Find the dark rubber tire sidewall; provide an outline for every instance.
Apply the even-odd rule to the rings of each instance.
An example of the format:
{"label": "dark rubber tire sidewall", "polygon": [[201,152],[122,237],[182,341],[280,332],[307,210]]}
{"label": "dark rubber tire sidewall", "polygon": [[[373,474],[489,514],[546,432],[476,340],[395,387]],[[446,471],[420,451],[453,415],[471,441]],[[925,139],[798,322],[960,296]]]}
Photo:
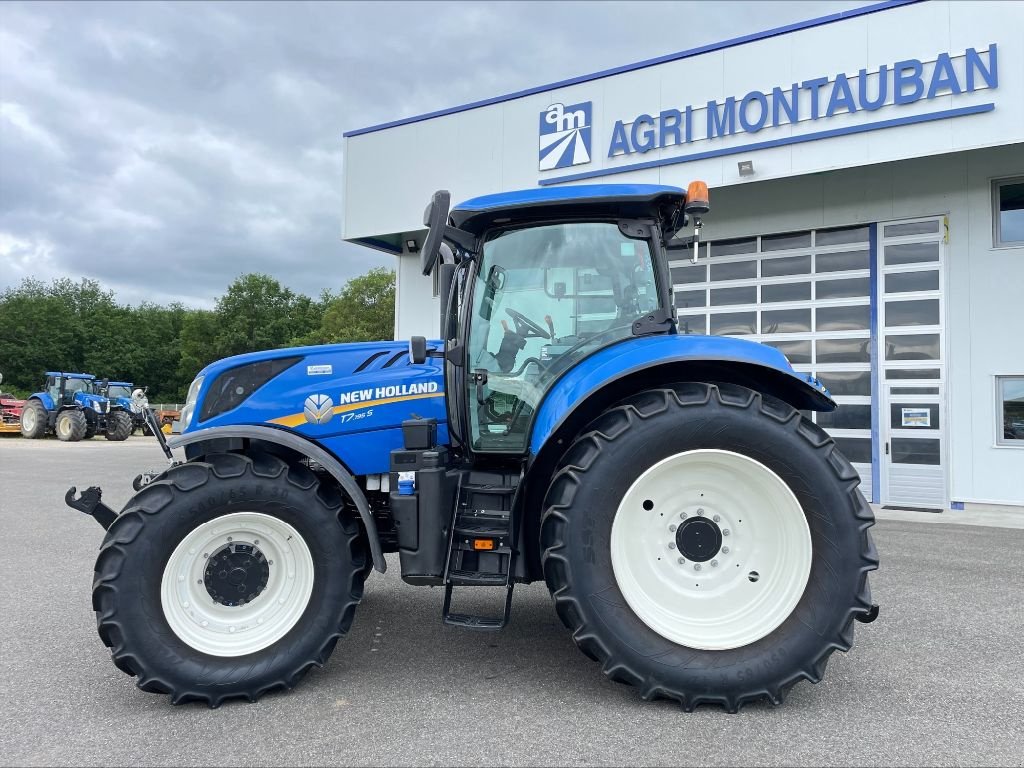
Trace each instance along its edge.
{"label": "dark rubber tire sidewall", "polygon": [[[324,664],[339,636],[347,631],[362,591],[360,547],[354,545],[359,536],[355,522],[340,519],[341,504],[328,504],[318,492],[314,476],[304,467],[285,468],[284,462],[267,456],[264,467],[253,466],[249,458],[228,454],[216,459],[216,469],[200,461],[170,470],[164,478],[142,488],[111,528],[97,562],[94,597],[101,637],[112,649],[116,665],[138,677],[141,689],[169,693],[175,701],[204,700],[215,707],[225,698],[242,697],[254,700],[268,690],[293,686],[310,667]],[[314,561],[314,585],[304,614],[285,636],[264,650],[238,657],[218,657],[199,652],[178,638],[164,618],[160,595],[163,572],[171,552],[190,530],[208,521],[239,510],[273,515],[293,526],[303,538]]]}
{"label": "dark rubber tire sidewall", "polygon": [[[546,577],[560,607],[559,613],[578,634],[594,636],[584,651],[603,660],[614,677],[643,686],[649,694],[671,696],[685,702],[718,701],[730,709],[762,695],[779,701],[787,688],[800,678],[819,679],[833,642],[842,645],[856,609],[864,606],[868,562],[864,556],[872,551],[859,513],[855,471],[840,457],[832,458],[833,447],[827,436],[788,407],[737,387],[680,386],[690,400],[707,391],[707,403],[681,406],[673,392],[661,389],[637,396],[628,405],[609,411],[592,425],[603,432],[581,437],[565,457],[566,468],[555,478],[548,495],[549,508],[542,531]],[[630,609],[617,585],[611,562],[610,535],[619,502],[638,475],[665,457],[699,448],[727,450],[749,456],[773,471],[790,487],[803,507],[812,537],[813,559],[808,585],[798,605],[782,625],[767,636],[741,648],[717,651],[698,650],[677,645],[652,631]]]}

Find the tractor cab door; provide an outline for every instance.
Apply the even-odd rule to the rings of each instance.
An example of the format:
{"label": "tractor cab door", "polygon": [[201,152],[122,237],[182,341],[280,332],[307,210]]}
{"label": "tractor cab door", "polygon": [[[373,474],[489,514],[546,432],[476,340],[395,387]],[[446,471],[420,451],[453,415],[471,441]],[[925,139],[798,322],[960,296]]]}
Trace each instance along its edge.
{"label": "tractor cab door", "polygon": [[633,335],[633,322],[660,306],[651,240],[630,237],[617,222],[568,222],[497,231],[487,236],[476,264],[467,274],[467,296],[463,313],[465,348],[464,388],[461,393],[467,408],[467,446],[475,453],[523,453],[527,447],[534,414],[548,388],[562,372],[599,349]]}

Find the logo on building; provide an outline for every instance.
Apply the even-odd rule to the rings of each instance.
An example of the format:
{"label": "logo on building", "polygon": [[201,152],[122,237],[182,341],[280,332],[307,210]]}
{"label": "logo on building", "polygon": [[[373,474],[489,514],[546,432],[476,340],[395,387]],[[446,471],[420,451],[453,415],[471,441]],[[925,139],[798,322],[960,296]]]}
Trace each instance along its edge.
{"label": "logo on building", "polygon": [[573,105],[553,104],[540,113],[539,144],[539,170],[544,171],[586,164],[591,161],[592,103],[588,101]]}
{"label": "logo on building", "polygon": [[334,404],[332,400],[329,396],[321,394],[315,394],[310,396],[305,400],[304,407],[304,415],[306,422],[316,425],[322,425],[328,423],[333,416],[333,410]]}

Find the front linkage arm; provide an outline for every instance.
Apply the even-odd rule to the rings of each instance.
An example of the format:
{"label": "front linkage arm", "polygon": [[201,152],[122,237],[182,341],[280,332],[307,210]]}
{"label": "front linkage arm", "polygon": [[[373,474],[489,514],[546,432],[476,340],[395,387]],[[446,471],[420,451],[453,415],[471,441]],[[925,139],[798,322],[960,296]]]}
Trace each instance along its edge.
{"label": "front linkage arm", "polygon": [[71,486],[65,496],[65,501],[68,506],[91,516],[106,530],[111,526],[118,516],[117,512],[110,508],[101,501],[102,492],[100,488],[95,486],[88,488],[76,499],[77,487]]}

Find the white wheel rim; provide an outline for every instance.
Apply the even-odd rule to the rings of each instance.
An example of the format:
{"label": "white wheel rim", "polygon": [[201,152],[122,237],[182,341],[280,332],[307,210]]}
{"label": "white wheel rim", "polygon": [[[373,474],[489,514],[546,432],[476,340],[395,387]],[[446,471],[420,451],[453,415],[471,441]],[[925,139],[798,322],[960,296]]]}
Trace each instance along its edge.
{"label": "white wheel rim", "polygon": [[57,427],[60,435],[65,437],[71,435],[71,422],[69,417],[65,416],[58,418]]}
{"label": "white wheel rim", "polygon": [[22,426],[25,431],[33,431],[35,427],[35,413],[33,408],[26,407],[23,411],[22,416]]}
{"label": "white wheel rim", "polygon": [[[161,603],[164,616],[173,632],[184,642],[198,651],[215,656],[232,657],[254,653],[270,646],[282,638],[298,623],[310,600],[314,582],[313,560],[308,546],[296,529],[282,520],[262,513],[240,512],[219,517],[195,528],[177,546],[165,566],[161,584]],[[267,585],[254,598],[240,605],[224,605],[210,595],[204,578],[209,560],[229,546],[252,545],[268,563]]]}
{"label": "white wheel rim", "polygon": [[[637,478],[620,502],[611,530],[611,560],[616,581],[628,605],[647,626],[667,639],[684,646],[707,650],[723,650],[745,646],[770,634],[790,616],[804,592],[810,572],[812,553],[810,532],[803,510],[790,488],[773,471],[750,457],[728,451],[707,449],[679,453],[656,463]],[[721,548],[709,559],[699,563],[680,552],[679,535],[688,553],[705,558],[693,548],[694,535],[707,535],[711,521],[720,530]],[[686,521],[704,517],[700,524]]]}

